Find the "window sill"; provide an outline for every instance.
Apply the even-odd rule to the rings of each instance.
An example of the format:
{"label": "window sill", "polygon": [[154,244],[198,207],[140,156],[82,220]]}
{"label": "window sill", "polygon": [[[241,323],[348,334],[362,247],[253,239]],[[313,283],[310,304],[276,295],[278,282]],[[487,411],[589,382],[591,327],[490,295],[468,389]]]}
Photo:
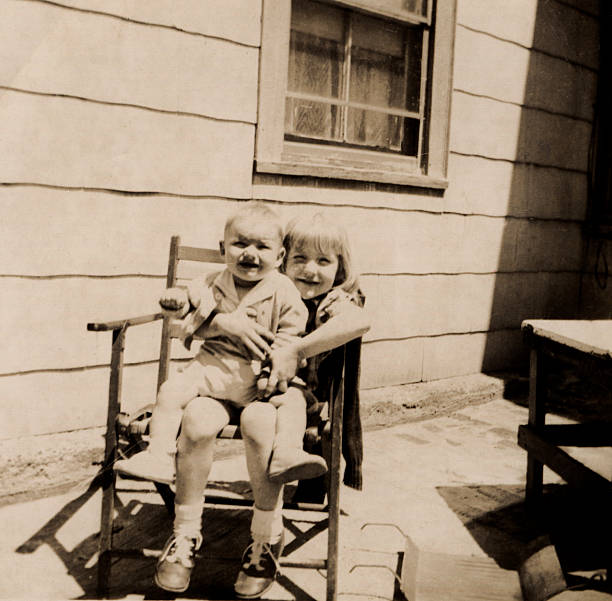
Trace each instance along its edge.
{"label": "window sill", "polygon": [[373,182],[436,189],[446,189],[448,185],[448,179],[416,173],[408,173],[397,170],[383,170],[379,168],[367,167],[362,168],[339,163],[335,164],[331,161],[325,163],[288,157],[286,160],[276,161],[256,161],[256,171],[260,173],[268,173],[286,175],[292,175],[351,180]]}

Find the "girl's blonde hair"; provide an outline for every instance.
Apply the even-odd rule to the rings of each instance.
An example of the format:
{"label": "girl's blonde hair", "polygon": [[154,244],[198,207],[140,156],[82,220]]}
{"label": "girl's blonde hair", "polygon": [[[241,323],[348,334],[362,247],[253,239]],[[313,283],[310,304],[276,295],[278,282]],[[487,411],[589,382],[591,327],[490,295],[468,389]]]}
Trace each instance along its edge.
{"label": "girl's blonde hair", "polygon": [[317,213],[311,216],[293,218],[286,226],[283,244],[286,250],[285,262],[292,248],[302,248],[308,245],[313,245],[320,253],[332,253],[338,256],[338,268],[333,287],[339,287],[351,294],[359,289],[358,276],[355,270],[350,245],[346,231],[336,223],[326,219],[322,213]]}

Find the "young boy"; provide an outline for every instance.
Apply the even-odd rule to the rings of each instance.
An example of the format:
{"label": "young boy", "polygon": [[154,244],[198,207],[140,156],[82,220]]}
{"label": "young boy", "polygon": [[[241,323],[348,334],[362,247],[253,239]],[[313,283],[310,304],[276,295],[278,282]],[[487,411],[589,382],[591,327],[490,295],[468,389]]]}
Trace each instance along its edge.
{"label": "young boy", "polygon": [[[190,281],[187,292],[178,288],[167,289],[159,300],[166,316],[183,318],[181,322],[181,335],[188,342],[201,326],[207,326],[217,313],[230,313],[240,308],[258,324],[275,336],[272,348],[283,345],[303,333],[307,318],[307,310],[295,286],[290,279],[277,271],[284,257],[283,230],[278,215],[263,203],[250,202],[227,219],[221,249],[225,262],[225,269]],[[207,332],[207,336],[193,360],[183,369],[168,379],[160,388],[150,422],[150,441],[147,449],[115,464],[115,469],[120,473],[149,480],[172,483],[175,471],[176,439],[184,408],[197,396],[210,397],[226,404],[228,411],[234,413],[258,398],[257,383],[259,367],[248,347],[239,339]],[[316,477],[328,469],[322,458],[294,447],[304,434],[295,432],[296,424],[281,418],[277,424],[277,439],[296,441],[290,449],[287,445],[276,445],[272,461],[291,474],[296,473],[301,477]]]}

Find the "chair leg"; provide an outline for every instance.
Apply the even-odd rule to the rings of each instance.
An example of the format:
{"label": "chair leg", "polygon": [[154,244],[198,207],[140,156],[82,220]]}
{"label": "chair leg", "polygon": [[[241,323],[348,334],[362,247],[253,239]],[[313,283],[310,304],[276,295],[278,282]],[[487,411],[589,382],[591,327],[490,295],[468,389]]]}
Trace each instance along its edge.
{"label": "chair leg", "polygon": [[100,597],[108,596],[110,585],[111,559],[116,475],[113,469],[117,450],[116,420],[120,409],[120,403],[123,361],[123,354],[125,342],[125,328],[113,330],[112,337],[112,348],[110,370],[109,395],[105,443],[105,456],[102,477],[102,502],[99,547],[97,592]]}
{"label": "chair leg", "polygon": [[[328,537],[327,560],[327,593],[326,597],[327,601],[335,601],[337,597],[338,577],[339,526],[340,509],[339,504],[340,474],[339,464],[336,469],[330,470],[330,481],[328,500]],[[334,463],[332,460],[332,467]]]}
{"label": "chair leg", "polygon": [[114,509],[115,481],[115,474],[112,471],[104,476],[100,534],[98,564],[98,570],[97,593],[99,597],[104,598],[108,596],[110,588],[111,560],[112,536]]}
{"label": "chair leg", "polygon": [[328,539],[327,562],[327,584],[326,601],[336,601],[337,597],[338,581],[339,529],[340,506],[339,501],[341,478],[342,422],[344,395],[344,387],[342,386],[335,400],[332,410],[331,435],[331,445],[329,473],[328,508]]}
{"label": "chair leg", "polygon": [[161,497],[171,518],[173,519],[175,511],[174,509],[175,501],[175,494],[172,490],[169,485],[164,483],[154,482],[154,486]]}

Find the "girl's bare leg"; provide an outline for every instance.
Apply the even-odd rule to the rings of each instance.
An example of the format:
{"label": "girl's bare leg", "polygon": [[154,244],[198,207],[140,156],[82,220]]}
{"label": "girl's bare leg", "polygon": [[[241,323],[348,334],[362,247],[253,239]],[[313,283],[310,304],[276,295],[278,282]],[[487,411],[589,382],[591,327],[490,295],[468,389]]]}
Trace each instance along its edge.
{"label": "girl's bare leg", "polygon": [[293,447],[302,448],[304,434],[306,426],[306,402],[304,396],[300,390],[296,388],[289,388],[285,393],[272,396],[269,401],[277,410],[276,431],[274,445],[276,447]]}
{"label": "girl's bare leg", "polygon": [[269,480],[267,475],[269,462],[275,437],[277,412],[273,406],[266,402],[253,402],[242,411],[241,418],[241,430],[245,447],[246,461],[254,497],[255,507],[264,511],[274,510],[279,504],[282,491],[282,484],[274,483]]}
{"label": "girl's bare leg", "polygon": [[272,396],[269,402],[277,408],[276,432],[268,475],[271,480],[281,483],[313,478],[320,476],[326,472],[327,468],[325,460],[318,455],[310,454],[303,450],[303,441],[306,425],[306,402],[302,391],[297,388],[290,388],[286,393]]}

